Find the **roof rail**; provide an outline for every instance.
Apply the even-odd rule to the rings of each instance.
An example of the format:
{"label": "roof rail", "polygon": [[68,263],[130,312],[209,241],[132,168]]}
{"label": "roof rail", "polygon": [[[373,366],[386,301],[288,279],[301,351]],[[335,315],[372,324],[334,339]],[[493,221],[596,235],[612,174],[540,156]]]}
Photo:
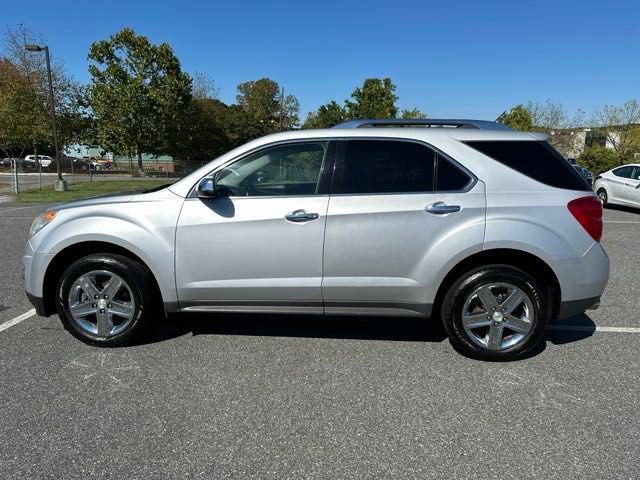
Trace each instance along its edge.
{"label": "roof rail", "polygon": [[361,128],[382,127],[433,127],[477,129],[488,130],[513,130],[505,124],[492,121],[480,120],[452,119],[363,119],[361,120],[352,120],[341,123],[333,127],[343,129]]}

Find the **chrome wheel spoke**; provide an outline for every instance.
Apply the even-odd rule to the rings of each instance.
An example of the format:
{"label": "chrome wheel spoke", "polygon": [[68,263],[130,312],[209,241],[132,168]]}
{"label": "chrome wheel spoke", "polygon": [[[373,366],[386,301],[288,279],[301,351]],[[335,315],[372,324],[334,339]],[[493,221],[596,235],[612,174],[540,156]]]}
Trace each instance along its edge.
{"label": "chrome wheel spoke", "polygon": [[496,299],[489,286],[485,286],[478,290],[477,294],[478,298],[482,304],[486,312],[490,312],[498,308],[498,303]]}
{"label": "chrome wheel spoke", "polygon": [[88,301],[84,302],[80,302],[70,306],[69,309],[71,313],[75,316],[81,317],[96,313],[96,309],[94,306],[95,304],[92,298]]}
{"label": "chrome wheel spoke", "polygon": [[472,329],[489,326],[491,324],[491,320],[488,317],[487,312],[482,313],[470,314],[463,317],[463,326],[468,329]]}
{"label": "chrome wheel spoke", "polygon": [[524,335],[528,333],[531,328],[531,324],[527,321],[521,318],[517,317],[508,317],[505,324],[505,327],[517,333]]}
{"label": "chrome wheel spoke", "polygon": [[502,303],[500,306],[503,312],[508,315],[512,313],[515,309],[521,305],[525,298],[523,293],[519,290],[514,290]]}
{"label": "chrome wheel spoke", "polygon": [[501,323],[493,322],[490,327],[487,338],[487,348],[491,350],[499,350],[502,344],[503,330],[504,325]]}
{"label": "chrome wheel spoke", "polygon": [[87,275],[83,275],[77,279],[76,284],[79,285],[82,290],[91,298],[97,298],[100,293],[99,288],[95,284],[93,280]]}
{"label": "chrome wheel spoke", "polygon": [[101,293],[104,298],[112,299],[111,298],[115,297],[118,292],[122,286],[124,282],[120,277],[114,275],[109,282],[105,287]]}
{"label": "chrome wheel spoke", "polygon": [[115,315],[129,319],[133,318],[134,309],[133,304],[125,302],[117,301],[110,301],[111,308],[109,309],[113,315]]}
{"label": "chrome wheel spoke", "polygon": [[98,311],[97,316],[97,332],[99,336],[106,337],[110,335],[113,328],[114,327],[111,313],[104,310],[102,312]]}

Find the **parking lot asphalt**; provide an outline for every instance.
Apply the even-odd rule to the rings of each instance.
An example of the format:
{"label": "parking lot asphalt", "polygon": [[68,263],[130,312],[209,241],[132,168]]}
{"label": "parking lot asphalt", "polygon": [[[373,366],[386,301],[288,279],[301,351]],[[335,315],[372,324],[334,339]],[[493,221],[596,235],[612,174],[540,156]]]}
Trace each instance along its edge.
{"label": "parking lot asphalt", "polygon": [[[603,243],[611,259],[611,278],[600,309],[561,323],[575,328],[561,327],[548,331],[544,347],[529,358],[512,363],[482,363],[457,355],[438,326],[414,320],[219,315],[182,317],[163,322],[144,343],[133,347],[105,350],[88,347],[64,332],[57,318],[32,317],[0,332],[0,478],[265,478],[270,479],[415,478],[523,479],[527,478],[634,479],[640,477],[640,402],[638,398],[640,326],[637,302],[640,297],[640,213],[606,209]],[[31,218],[44,206],[1,203],[0,208],[2,259],[0,266],[0,327],[31,308],[23,294],[19,260]],[[613,327],[629,328],[628,332],[612,332]]]}

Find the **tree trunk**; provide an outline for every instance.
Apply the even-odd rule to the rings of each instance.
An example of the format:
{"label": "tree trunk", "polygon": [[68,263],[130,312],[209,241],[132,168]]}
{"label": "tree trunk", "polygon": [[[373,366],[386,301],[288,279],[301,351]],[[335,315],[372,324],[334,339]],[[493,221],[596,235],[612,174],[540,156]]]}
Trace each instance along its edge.
{"label": "tree trunk", "polygon": [[138,149],[137,153],[138,161],[138,170],[140,174],[144,173],[142,159],[142,155],[139,149]]}

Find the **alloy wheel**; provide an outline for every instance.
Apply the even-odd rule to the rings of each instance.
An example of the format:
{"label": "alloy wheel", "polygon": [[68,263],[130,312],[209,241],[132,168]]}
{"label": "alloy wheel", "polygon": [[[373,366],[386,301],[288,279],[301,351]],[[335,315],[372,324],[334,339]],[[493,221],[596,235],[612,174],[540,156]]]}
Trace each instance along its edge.
{"label": "alloy wheel", "polygon": [[492,351],[500,351],[509,349],[524,342],[531,332],[536,321],[535,309],[531,300],[525,292],[513,284],[502,282],[482,285],[475,290],[466,298],[462,312],[462,324],[466,334],[475,344]]}
{"label": "alloy wheel", "polygon": [[73,282],[68,295],[68,309],[73,320],[81,329],[90,334],[102,338],[107,338],[118,334],[126,330],[133,320],[136,307],[135,301],[130,286],[119,276],[112,272],[105,270],[94,270],[81,275]]}

